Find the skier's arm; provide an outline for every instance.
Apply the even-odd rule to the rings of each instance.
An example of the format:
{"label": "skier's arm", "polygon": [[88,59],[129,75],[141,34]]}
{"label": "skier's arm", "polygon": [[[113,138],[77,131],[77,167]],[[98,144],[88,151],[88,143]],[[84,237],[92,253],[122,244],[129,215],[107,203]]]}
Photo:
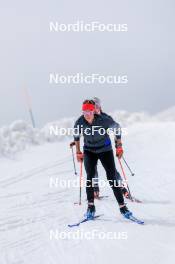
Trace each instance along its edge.
{"label": "skier's arm", "polygon": [[80,140],[76,141],[75,140],[76,152],[76,153],[80,153],[81,152],[80,147]]}
{"label": "skier's arm", "polygon": [[76,154],[77,160],[78,162],[82,162],[84,157],[84,156],[80,149],[80,140],[76,141],[75,142],[76,150]]}
{"label": "skier's arm", "polygon": [[83,160],[83,154],[80,149],[80,139],[81,133],[80,128],[80,124],[79,120],[77,120],[74,126],[74,139],[76,150],[77,161],[80,162],[84,161]]}
{"label": "skier's arm", "polygon": [[122,146],[122,142],[121,139],[115,139],[115,147]]}
{"label": "skier's arm", "polygon": [[75,144],[77,142],[75,141],[80,141],[81,132],[80,129],[81,123],[80,125],[80,120],[79,119],[75,122],[73,135]]}
{"label": "skier's arm", "polygon": [[111,118],[113,117],[108,116],[109,128],[112,128],[114,132],[115,138],[116,155],[119,158],[121,158],[123,154],[123,151],[121,137],[121,126],[116,122]]}

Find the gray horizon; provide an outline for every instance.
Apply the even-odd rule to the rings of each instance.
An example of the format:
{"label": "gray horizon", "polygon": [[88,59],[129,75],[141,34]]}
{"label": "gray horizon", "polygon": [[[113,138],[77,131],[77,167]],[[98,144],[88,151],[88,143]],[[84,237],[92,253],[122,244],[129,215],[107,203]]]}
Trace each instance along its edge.
{"label": "gray horizon", "polygon": [[[175,45],[174,28],[175,21],[174,12],[175,4],[172,0],[150,1],[129,0],[121,1],[116,0],[102,1],[92,1],[84,2],[79,0],[74,2],[53,0],[44,2],[32,0],[28,3],[18,0],[14,2],[7,1],[1,4],[1,45],[0,56],[1,75],[0,102],[1,107],[0,116],[0,126],[8,124],[18,119],[30,120],[26,103],[23,93],[23,89],[27,89],[31,98],[32,108],[37,126],[41,126],[48,122],[65,117],[78,116],[81,112],[81,106],[82,100],[96,96],[101,98],[104,110],[109,113],[120,108],[130,112],[137,111],[142,111],[154,114],[175,105],[174,100],[175,96],[174,85],[175,77],[174,70],[175,62],[174,49]],[[56,73],[74,74],[80,72],[87,74],[91,73],[128,75],[128,84],[123,86],[109,85],[49,85],[49,76],[51,72]],[[76,23],[79,19],[85,22],[97,21],[104,23],[128,24],[128,32],[110,33],[106,32],[84,33],[66,32],[54,33],[49,32],[49,21],[56,21],[63,23]]]}

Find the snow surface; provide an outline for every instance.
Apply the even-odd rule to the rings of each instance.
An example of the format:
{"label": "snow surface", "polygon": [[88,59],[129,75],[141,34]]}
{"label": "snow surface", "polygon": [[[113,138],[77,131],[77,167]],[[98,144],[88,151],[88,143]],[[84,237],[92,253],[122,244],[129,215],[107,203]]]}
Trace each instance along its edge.
{"label": "snow surface", "polygon": [[[111,190],[107,187],[101,189],[101,195],[109,195],[109,198],[96,202],[97,213],[104,214],[101,219],[82,224],[79,228],[70,229],[66,226],[81,219],[86,209],[86,198],[85,189],[83,189],[83,206],[73,205],[78,200],[79,188],[50,187],[50,179],[71,180],[79,179],[73,173],[72,157],[69,147],[70,138],[56,140],[48,137],[48,124],[44,129],[37,130],[22,121],[16,122],[9,127],[1,128],[0,145],[1,153],[0,164],[1,168],[0,189],[1,212],[0,217],[0,264],[39,264],[82,263],[86,264],[97,263],[132,263],[157,264],[172,263],[175,256],[175,202],[174,189],[175,179],[174,175],[175,169],[174,157],[175,143],[175,123],[173,118],[169,119],[170,114],[164,115],[164,122],[160,122],[161,116],[144,118],[140,121],[141,114],[123,119],[128,126],[128,134],[124,139],[125,157],[135,173],[134,178],[127,173],[131,192],[138,198],[142,200],[142,204],[128,202],[128,207],[137,216],[145,221],[145,225],[141,226],[123,219],[119,212],[118,207]],[[50,239],[50,232],[56,230],[67,233],[80,231],[84,233],[96,231],[101,232],[126,232],[127,239],[63,239]],[[101,179],[105,179],[105,173],[99,162],[99,174]],[[72,119],[58,122],[70,124]],[[80,166],[76,164],[78,172]],[[83,171],[84,179],[86,173]],[[116,160],[116,167],[119,168]]]}

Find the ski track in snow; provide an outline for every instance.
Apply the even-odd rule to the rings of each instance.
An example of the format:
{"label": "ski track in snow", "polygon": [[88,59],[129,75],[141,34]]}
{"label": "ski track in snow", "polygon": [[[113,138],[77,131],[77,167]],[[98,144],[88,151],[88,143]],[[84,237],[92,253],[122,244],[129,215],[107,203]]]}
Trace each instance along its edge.
{"label": "ski track in snow", "polygon": [[[175,209],[174,186],[175,180],[174,176],[175,166],[174,161],[175,123],[168,122],[168,131],[163,123],[152,123],[133,125],[129,127],[129,135],[123,139],[125,151],[125,156],[135,173],[134,177],[130,176],[126,168],[131,192],[138,198],[142,200],[142,204],[128,202],[128,206],[135,216],[145,221],[145,225],[141,226],[123,219],[120,214],[112,192],[109,187],[101,190],[102,194],[110,196],[100,201],[96,201],[96,209],[98,214],[105,214],[100,219],[83,224],[77,229],[70,229],[66,226],[81,219],[86,209],[86,198],[85,191],[83,188],[82,207],[73,203],[78,200],[78,188],[49,188],[49,177],[64,179],[76,179],[73,170],[71,153],[67,142],[59,142],[36,147],[32,147],[18,155],[16,160],[1,159],[0,198],[1,207],[0,222],[0,264],[27,264],[32,263],[41,264],[73,263],[96,263],[114,263],[118,262],[127,263],[149,263],[158,264],[171,263],[175,255],[174,251],[175,241]],[[87,231],[97,230],[101,232],[127,232],[128,239],[124,240],[75,239],[49,240],[50,230],[57,230],[66,232]],[[98,166],[100,177],[105,179],[104,171],[99,162]]]}

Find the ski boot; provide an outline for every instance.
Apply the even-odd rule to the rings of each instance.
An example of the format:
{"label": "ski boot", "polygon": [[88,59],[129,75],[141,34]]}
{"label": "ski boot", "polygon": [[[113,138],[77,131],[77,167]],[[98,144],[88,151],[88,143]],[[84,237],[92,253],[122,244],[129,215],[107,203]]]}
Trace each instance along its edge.
{"label": "ski boot", "polygon": [[89,220],[93,220],[95,215],[95,211],[96,212],[94,204],[88,204],[87,213],[86,211],[85,217]]}
{"label": "ski boot", "polygon": [[130,216],[132,216],[132,212],[130,212],[126,206],[125,204],[124,206],[120,208],[120,211],[121,213],[124,217],[129,219]]}

